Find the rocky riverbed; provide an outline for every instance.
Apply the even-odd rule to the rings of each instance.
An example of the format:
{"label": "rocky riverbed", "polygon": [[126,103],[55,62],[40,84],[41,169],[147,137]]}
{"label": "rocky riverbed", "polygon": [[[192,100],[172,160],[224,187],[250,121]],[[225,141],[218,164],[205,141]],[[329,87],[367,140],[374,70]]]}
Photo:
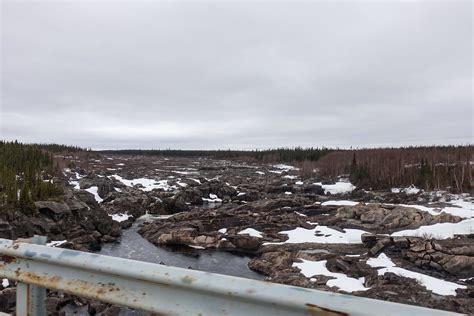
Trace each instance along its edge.
{"label": "rocky riverbed", "polygon": [[[374,192],[357,189],[343,177],[335,179],[321,179],[316,175],[303,177],[297,167],[283,164],[263,164],[201,158],[169,158],[150,156],[126,156],[104,155],[89,162],[89,168],[67,168],[59,180],[66,186],[66,194],[61,200],[37,202],[38,212],[32,219],[4,219],[4,236],[8,238],[33,233],[47,234],[51,240],[65,240],[63,247],[101,252],[106,254],[247,277],[264,278],[268,281],[466,313],[474,313],[474,202],[469,194],[456,195],[445,192],[424,192],[413,187]],[[238,269],[216,270],[212,268],[212,257],[235,263]],[[156,253],[143,257],[133,243],[143,246],[146,252],[156,248]],[[32,228],[27,232],[17,233],[21,222],[27,221]],[[58,312],[58,306],[65,306],[63,297],[61,304],[51,304],[51,312]],[[205,263],[200,265],[195,258],[201,258]],[[181,253],[169,251],[178,247]],[[110,307],[99,305],[105,310]]]}

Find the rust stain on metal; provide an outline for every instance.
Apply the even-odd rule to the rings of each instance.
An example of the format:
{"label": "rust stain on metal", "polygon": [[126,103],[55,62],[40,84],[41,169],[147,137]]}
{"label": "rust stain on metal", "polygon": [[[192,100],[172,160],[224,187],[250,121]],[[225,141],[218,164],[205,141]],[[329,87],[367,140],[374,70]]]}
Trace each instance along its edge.
{"label": "rust stain on metal", "polygon": [[342,316],[348,316],[349,314],[337,311],[322,307],[320,307],[314,304],[308,303],[305,304],[306,307],[306,311],[311,315],[326,316],[337,316],[335,315]]}
{"label": "rust stain on metal", "polygon": [[105,296],[112,295],[115,297],[119,297],[127,302],[128,298],[127,295],[123,293],[114,293],[122,290],[113,283],[91,283],[80,280],[74,280],[67,282],[66,293],[68,290],[74,294],[83,296],[99,300]]}
{"label": "rust stain on metal", "polygon": [[19,281],[25,283],[31,284],[35,284],[45,288],[54,288],[58,287],[59,282],[63,279],[62,278],[57,276],[50,277],[48,276],[40,276],[30,272],[23,272],[19,269],[15,271],[15,273]]}
{"label": "rust stain on metal", "polygon": [[182,282],[187,283],[185,284],[190,284],[194,282],[196,279],[191,276],[187,275],[181,278]]}

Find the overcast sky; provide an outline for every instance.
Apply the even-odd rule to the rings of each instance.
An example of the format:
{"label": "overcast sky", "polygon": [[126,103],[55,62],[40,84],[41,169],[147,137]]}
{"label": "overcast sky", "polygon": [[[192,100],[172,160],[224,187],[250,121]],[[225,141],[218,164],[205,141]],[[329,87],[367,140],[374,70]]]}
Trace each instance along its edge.
{"label": "overcast sky", "polygon": [[471,1],[370,2],[366,1],[338,2],[307,1],[303,2],[245,2],[73,1],[1,1],[1,138],[30,142],[51,142],[72,144],[100,149],[127,148],[174,148],[191,149],[238,148],[246,149],[282,146],[395,146],[411,144],[453,144],[474,142],[473,91],[473,10]]}

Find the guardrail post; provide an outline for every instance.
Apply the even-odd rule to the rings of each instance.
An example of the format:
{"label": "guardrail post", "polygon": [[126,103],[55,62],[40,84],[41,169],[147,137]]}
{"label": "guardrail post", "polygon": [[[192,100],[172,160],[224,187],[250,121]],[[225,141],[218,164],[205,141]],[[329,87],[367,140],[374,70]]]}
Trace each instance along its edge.
{"label": "guardrail post", "polygon": [[[46,309],[45,305],[46,293],[46,289],[36,286],[26,284],[17,282],[16,299],[16,316],[46,316]],[[33,244],[45,245],[48,237],[36,235],[28,241]]]}

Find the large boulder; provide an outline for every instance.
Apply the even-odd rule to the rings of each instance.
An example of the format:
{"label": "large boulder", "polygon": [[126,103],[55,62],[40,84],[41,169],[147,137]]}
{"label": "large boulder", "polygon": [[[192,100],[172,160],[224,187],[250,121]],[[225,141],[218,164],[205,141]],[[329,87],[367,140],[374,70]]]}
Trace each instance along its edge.
{"label": "large boulder", "polygon": [[435,216],[429,213],[416,208],[400,206],[392,206],[380,204],[366,204],[360,203],[354,206],[345,206],[341,207],[337,210],[336,217],[342,220],[346,227],[354,227],[378,233],[390,233],[398,230],[407,229],[414,229],[424,225],[431,225],[436,223],[447,222],[455,223],[461,221],[462,218],[445,213]]}
{"label": "large boulder", "polygon": [[203,203],[203,199],[202,201],[203,196],[202,192],[199,189],[195,188],[185,188],[176,194],[174,198],[184,203],[194,204],[195,205],[199,205]]}
{"label": "large boulder", "polygon": [[259,248],[262,244],[263,243],[261,238],[243,234],[241,235],[230,236],[226,238],[237,248],[241,250],[251,251],[255,251],[259,249]]}
{"label": "large boulder", "polygon": [[34,203],[40,213],[56,221],[65,217],[72,215],[71,210],[67,203],[63,202],[45,201],[39,201]]}

